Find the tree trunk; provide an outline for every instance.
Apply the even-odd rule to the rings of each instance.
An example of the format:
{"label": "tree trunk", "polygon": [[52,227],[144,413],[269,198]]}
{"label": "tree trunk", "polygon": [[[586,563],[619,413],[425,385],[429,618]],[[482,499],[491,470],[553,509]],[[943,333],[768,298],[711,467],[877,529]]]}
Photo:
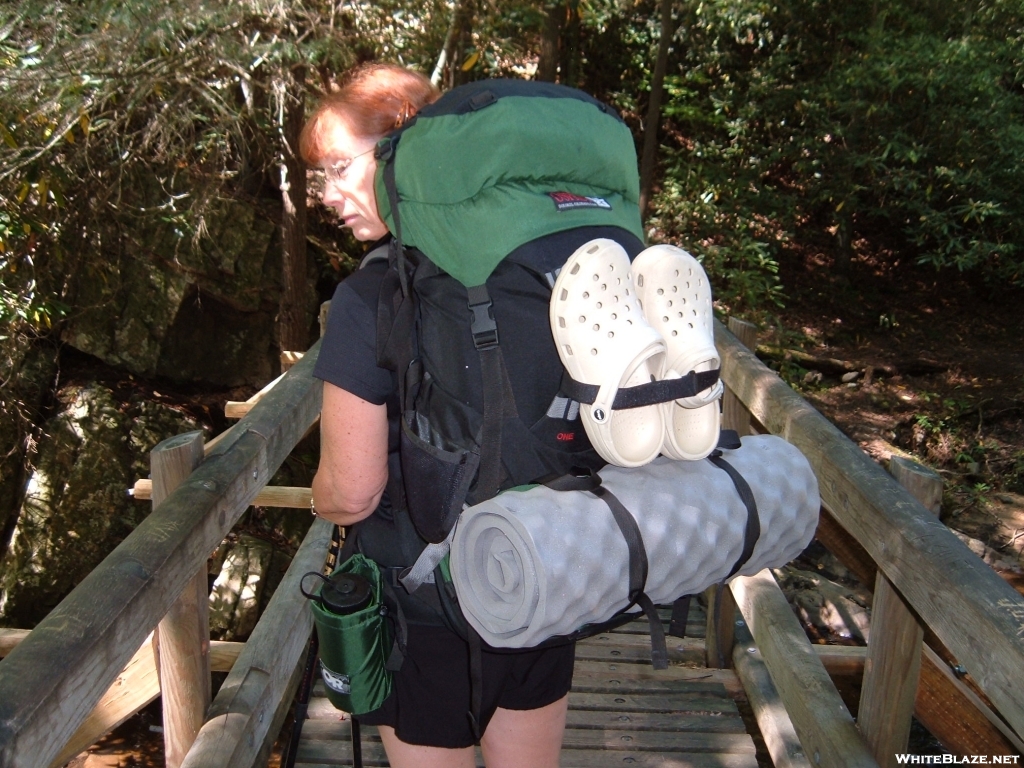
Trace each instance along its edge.
{"label": "tree trunk", "polygon": [[476,12],[476,5],[475,0],[461,0],[456,7],[454,52],[450,62],[450,78],[449,83],[452,88],[468,82],[472,79],[468,72],[464,72],[462,67],[467,58],[469,50],[473,47],[473,29]]}
{"label": "tree trunk", "polygon": [[668,52],[674,33],[672,21],[672,0],[661,0],[661,36],[651,84],[651,91],[644,131],[644,140],[641,161],[641,185],[640,202],[641,216],[645,218],[652,193],[655,161],[658,142],[657,136],[660,123],[661,104],[663,95],[663,83],[667,67]]}
{"label": "tree trunk", "polygon": [[569,0],[565,11],[566,15],[564,19],[564,43],[561,50],[561,83],[574,87],[580,83],[580,65],[581,59],[580,44],[581,28],[579,12],[580,0]]}
{"label": "tree trunk", "polygon": [[305,66],[293,67],[291,82],[285,81],[279,89],[278,96],[282,103],[278,108],[282,140],[282,159],[279,167],[282,198],[282,289],[278,320],[278,335],[281,351],[305,351],[308,345],[311,320],[307,313],[308,284],[307,280],[306,217],[306,201],[307,191],[305,166],[299,154],[298,140],[304,121],[304,95]]}
{"label": "tree trunk", "polygon": [[539,57],[536,77],[537,81],[555,82],[558,74],[559,54],[559,45],[563,20],[565,15],[565,7],[562,2],[546,7],[544,27],[542,31]]}
{"label": "tree trunk", "polygon": [[433,84],[439,87],[443,84],[448,89],[469,80],[460,72],[466,51],[472,44],[472,30],[475,13],[474,0],[456,0],[453,6],[451,20],[442,48],[430,79]]}

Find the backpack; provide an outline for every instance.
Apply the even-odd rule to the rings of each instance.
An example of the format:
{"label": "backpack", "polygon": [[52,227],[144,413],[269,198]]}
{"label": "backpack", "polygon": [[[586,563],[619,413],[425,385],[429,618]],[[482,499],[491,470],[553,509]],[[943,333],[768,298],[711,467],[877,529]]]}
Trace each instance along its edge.
{"label": "backpack", "polygon": [[[569,386],[550,331],[548,307],[557,270],[578,247],[600,236],[618,241],[632,258],[643,249],[635,146],[630,131],[614,111],[581,91],[548,83],[491,80],[455,88],[378,144],[377,205],[393,236],[378,301],[377,364],[396,372],[398,383],[401,479],[389,478],[392,526],[382,533],[364,521],[357,530],[357,547],[385,566],[385,587],[398,627],[393,667],[400,665],[404,622],[441,622],[470,642],[471,667],[479,664],[480,639],[462,616],[445,559],[460,511],[512,487],[541,481],[563,490],[591,490],[607,500],[630,547],[630,603],[609,621],[543,642],[549,646],[589,636],[635,618],[638,603],[651,619],[655,666],[667,666],[661,622],[643,591],[647,563],[634,520],[610,493],[602,493],[595,472],[606,463],[591,446],[578,415],[579,388]],[[665,401],[681,395],[662,389],[657,394]],[[470,689],[480,693],[473,674]]]}

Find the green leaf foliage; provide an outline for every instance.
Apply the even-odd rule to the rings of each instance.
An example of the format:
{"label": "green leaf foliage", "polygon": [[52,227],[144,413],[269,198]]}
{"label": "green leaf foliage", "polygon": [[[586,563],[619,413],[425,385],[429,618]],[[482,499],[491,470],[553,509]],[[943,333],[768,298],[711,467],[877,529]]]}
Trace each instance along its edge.
{"label": "green leaf foliage", "polygon": [[[782,296],[775,272],[782,255],[810,247],[839,255],[845,248],[893,262],[976,271],[995,283],[1024,285],[1024,198],[1021,193],[1024,182],[1024,7],[1012,2],[949,3],[907,0],[872,4],[824,3],[817,0],[708,0],[678,4],[661,127],[661,184],[648,225],[654,239],[679,242],[703,258],[722,299],[733,308],[769,304]],[[592,29],[593,88],[611,98],[639,133],[657,38],[655,2],[622,5],[601,29]]]}

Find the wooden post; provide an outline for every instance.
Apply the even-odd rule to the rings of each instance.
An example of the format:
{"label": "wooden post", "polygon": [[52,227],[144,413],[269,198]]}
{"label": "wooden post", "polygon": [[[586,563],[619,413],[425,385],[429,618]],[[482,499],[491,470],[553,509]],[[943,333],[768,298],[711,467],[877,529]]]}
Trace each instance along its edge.
{"label": "wooden post", "polygon": [[321,338],[325,335],[326,331],[329,311],[331,301],[325,301],[320,306],[318,318]]}
{"label": "wooden post", "polygon": [[[180,766],[203,724],[211,699],[211,684],[209,655],[208,585],[206,569],[204,567],[189,583],[165,617],[159,623],[155,637],[159,661],[159,673],[162,701],[166,767],[173,768]],[[151,453],[152,496],[154,509],[199,466],[204,456],[202,431],[196,431],[162,441]]]}
{"label": "wooden post", "polygon": [[[723,428],[736,430],[741,437],[750,434],[751,413],[728,387],[723,396],[723,409],[722,424]],[[753,352],[756,348],[757,340],[757,327],[751,323],[730,317],[728,321],[728,329],[746,347]]]}
{"label": "wooden post", "polygon": [[710,587],[704,592],[707,602],[707,623],[705,643],[705,663],[708,668],[713,669],[731,668],[733,666],[732,655],[736,615],[736,604],[731,591],[726,584],[718,584]]}
{"label": "wooden post", "polygon": [[[858,724],[881,768],[895,768],[896,755],[906,753],[921,668],[923,629],[900,595],[880,569],[876,576],[871,618],[871,628],[858,714]],[[890,461],[890,471],[899,483],[910,491],[927,508],[937,514],[941,503],[942,478],[931,470],[905,458],[893,456]]]}
{"label": "wooden post", "polygon": [[[735,602],[731,591],[723,585],[713,585],[704,592],[707,603],[706,648],[706,667],[711,668],[731,668],[733,664],[734,623],[736,619]],[[723,395],[722,429],[734,429],[741,437],[751,434],[750,423],[751,419],[750,412],[730,390],[726,389]],[[757,326],[735,318],[729,318],[728,328],[745,346],[752,350],[756,347]]]}

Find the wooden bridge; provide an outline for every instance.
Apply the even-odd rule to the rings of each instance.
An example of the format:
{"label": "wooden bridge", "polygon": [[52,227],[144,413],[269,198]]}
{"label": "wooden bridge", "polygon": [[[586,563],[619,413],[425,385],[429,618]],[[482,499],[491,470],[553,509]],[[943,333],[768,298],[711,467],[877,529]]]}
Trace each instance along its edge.
{"label": "wooden bridge", "polygon": [[[894,766],[905,747],[913,713],[957,755],[1020,756],[1024,731],[1024,600],[935,517],[942,484],[918,465],[894,460],[890,476],[761,363],[737,337],[752,345],[751,326],[733,321],[715,329],[726,384],[725,423],[735,429],[778,434],[803,450],[817,473],[823,504],[817,538],[874,592],[870,641],[867,649],[811,645],[769,570],[713,588],[686,638],[673,638],[671,669],[656,673],[645,663],[646,639],[635,624],[580,644],[563,759],[564,766],[616,765],[816,768],[838,766]],[[205,446],[199,432],[171,438],[152,453],[152,514],[32,632],[0,629],[0,768],[60,766],[161,694],[167,765],[211,768],[264,764],[298,687],[313,626],[297,586],[302,574],[323,567],[332,529],[317,518],[247,643],[209,642],[206,560],[251,504],[308,507],[309,489],[266,488],[268,481],[320,414],[320,386],[311,376],[317,344],[278,381],[238,409],[245,417]],[[296,763],[310,767],[350,765],[349,723],[314,690]],[[835,679],[861,685],[856,721],[838,691]],[[364,732],[363,757],[366,765],[386,765],[379,740]],[[215,698],[210,697],[210,671],[230,671]]]}

